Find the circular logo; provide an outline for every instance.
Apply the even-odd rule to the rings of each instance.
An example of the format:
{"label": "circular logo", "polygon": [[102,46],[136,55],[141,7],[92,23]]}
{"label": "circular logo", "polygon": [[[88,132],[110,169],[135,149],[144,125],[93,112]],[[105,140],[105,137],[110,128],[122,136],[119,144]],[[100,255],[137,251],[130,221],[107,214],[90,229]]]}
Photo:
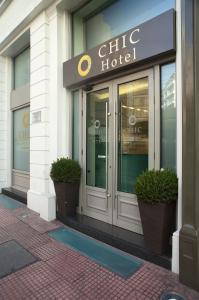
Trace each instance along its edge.
{"label": "circular logo", "polygon": [[[89,72],[91,68],[92,60],[91,62],[91,57],[88,55],[84,55],[84,57],[83,55],[79,61],[78,66],[78,71],[79,75],[83,77],[87,76],[87,75]],[[83,66],[87,65],[86,66],[86,67]]]}
{"label": "circular logo", "polygon": [[23,114],[22,121],[24,128],[28,128],[29,124],[29,116],[28,112],[24,112]]}
{"label": "circular logo", "polygon": [[137,119],[135,115],[131,115],[130,114],[129,118],[128,122],[129,120],[129,125],[135,125],[137,121]]}
{"label": "circular logo", "polygon": [[100,128],[100,120],[96,120],[95,123],[95,128],[98,129]]}

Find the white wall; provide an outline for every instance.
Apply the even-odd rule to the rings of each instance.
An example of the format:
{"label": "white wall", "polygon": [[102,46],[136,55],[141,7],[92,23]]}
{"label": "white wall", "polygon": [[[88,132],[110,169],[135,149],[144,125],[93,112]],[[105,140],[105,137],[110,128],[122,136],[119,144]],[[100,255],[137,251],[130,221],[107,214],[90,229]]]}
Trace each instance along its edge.
{"label": "white wall", "polygon": [[[69,156],[71,151],[71,119],[71,93],[66,91],[63,87],[63,62],[70,57],[71,38],[70,31],[70,15],[63,10],[57,9],[57,4],[65,1],[41,0],[33,0],[29,1],[19,0],[13,0],[0,17],[0,51],[4,56],[14,51],[13,46],[23,32],[30,29],[30,51],[31,55],[30,82],[30,189],[28,192],[28,207],[40,213],[41,217],[47,220],[51,220],[55,218],[55,198],[54,187],[49,175],[51,162],[61,156]],[[11,58],[2,56],[0,60],[0,148],[0,192],[2,187],[11,186],[12,152],[12,124],[10,106],[10,98],[12,71],[11,68]],[[37,123],[32,123],[32,114],[41,112],[41,122]],[[9,87],[4,85],[5,81]]]}
{"label": "white wall", "polygon": [[39,12],[47,7],[52,3],[56,1],[52,0],[32,0],[28,1],[20,0],[12,0],[11,2],[0,17],[0,49],[4,43],[10,41],[14,38],[16,37],[16,35],[21,32]]}
{"label": "white wall", "polygon": [[[45,219],[48,219],[48,215],[51,214],[51,219],[55,218],[54,212],[49,212],[49,203],[50,201],[54,202],[53,198],[49,193],[48,184],[49,178],[48,174],[49,160],[49,120],[48,116],[49,108],[49,37],[49,27],[47,18],[45,12],[42,12],[31,25],[30,30],[30,189],[28,192],[28,207],[42,214]],[[32,113],[39,112],[41,112],[41,122],[33,124],[32,121]]]}
{"label": "white wall", "polygon": [[[30,77],[30,113],[31,117],[30,132],[30,189],[28,192],[28,207],[40,213],[41,217],[47,220],[51,220],[55,218],[55,196],[53,184],[49,176],[51,163],[59,156],[65,156],[69,154],[69,132],[71,131],[69,127],[70,103],[70,93],[67,95],[62,83],[63,80],[62,75],[63,62],[67,59],[66,42],[67,33],[65,28],[69,28],[69,16],[61,11],[57,11],[56,6],[52,5],[48,10],[43,12],[31,23],[30,30],[31,76]],[[32,114],[41,111],[41,122],[37,123],[32,123]]]}

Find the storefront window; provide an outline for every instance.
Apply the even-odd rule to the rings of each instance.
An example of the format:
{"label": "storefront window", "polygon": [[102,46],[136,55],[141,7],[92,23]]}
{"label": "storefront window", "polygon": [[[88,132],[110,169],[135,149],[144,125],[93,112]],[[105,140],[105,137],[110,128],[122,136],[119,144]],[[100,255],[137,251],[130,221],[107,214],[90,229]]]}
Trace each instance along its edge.
{"label": "storefront window", "polygon": [[[94,1],[96,0],[88,2],[90,3],[74,14],[73,21],[73,42],[74,56],[79,54],[100,44],[107,40],[112,38],[166,11],[175,7],[175,0],[139,0],[135,1],[129,0],[105,1]],[[101,10],[99,13],[100,7],[101,3]],[[104,4],[106,6],[103,10]]]}
{"label": "storefront window", "polygon": [[79,91],[75,91],[73,94],[73,112],[72,129],[72,158],[77,161],[79,161],[79,121],[80,123],[79,116]]}
{"label": "storefront window", "polygon": [[176,82],[175,77],[175,63],[171,63],[161,67],[161,168],[169,168],[176,169],[176,93],[175,86]]}
{"label": "storefront window", "polygon": [[14,87],[15,89],[19,87],[29,83],[30,81],[30,48],[27,48],[27,49],[14,58]]}
{"label": "storefront window", "polygon": [[30,130],[29,123],[30,109],[31,108],[27,107],[25,108],[19,109],[13,112],[13,142],[14,140],[13,149],[13,168],[16,170],[25,171],[29,172],[30,166],[30,141],[29,134]]}

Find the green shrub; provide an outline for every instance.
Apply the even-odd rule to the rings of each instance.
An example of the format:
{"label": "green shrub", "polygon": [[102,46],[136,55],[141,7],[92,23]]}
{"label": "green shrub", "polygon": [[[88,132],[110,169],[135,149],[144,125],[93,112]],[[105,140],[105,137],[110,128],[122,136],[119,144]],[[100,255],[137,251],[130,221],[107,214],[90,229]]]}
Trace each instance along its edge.
{"label": "green shrub", "polygon": [[53,181],[56,182],[75,183],[80,181],[81,171],[81,169],[77,161],[74,161],[74,160],[62,157],[63,158],[58,158],[57,160],[52,163],[51,167],[50,176]]}
{"label": "green shrub", "polygon": [[178,191],[178,180],[176,175],[172,170],[166,169],[164,170],[149,170],[145,171],[140,175],[138,177],[135,184],[135,192],[139,201],[141,201],[154,204],[157,203],[170,203],[176,201],[177,201]]}

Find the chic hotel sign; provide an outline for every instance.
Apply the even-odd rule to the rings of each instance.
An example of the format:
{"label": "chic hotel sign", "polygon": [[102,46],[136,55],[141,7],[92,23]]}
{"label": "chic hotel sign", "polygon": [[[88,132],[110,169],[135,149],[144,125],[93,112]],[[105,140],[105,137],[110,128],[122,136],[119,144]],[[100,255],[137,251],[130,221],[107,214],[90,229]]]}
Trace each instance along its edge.
{"label": "chic hotel sign", "polygon": [[175,53],[175,11],[172,9],[116,37],[92,49],[65,62],[63,66],[63,78],[64,86],[69,88],[81,86],[90,82],[94,79],[120,71],[123,68],[127,68],[132,67],[133,64],[154,58],[158,56]]}

